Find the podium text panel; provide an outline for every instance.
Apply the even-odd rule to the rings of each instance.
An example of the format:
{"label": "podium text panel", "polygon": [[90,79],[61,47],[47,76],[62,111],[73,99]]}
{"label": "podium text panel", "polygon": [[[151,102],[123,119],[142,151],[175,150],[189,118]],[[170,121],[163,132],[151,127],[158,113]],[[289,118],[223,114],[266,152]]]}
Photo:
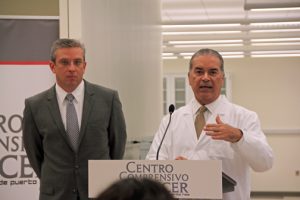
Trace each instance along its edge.
{"label": "podium text panel", "polygon": [[163,183],[166,185],[176,198],[180,198],[182,199],[187,198],[210,199],[222,199],[222,168],[221,161],[212,160],[208,161],[178,160],[169,161],[161,160],[89,160],[89,197],[94,198],[111,184],[119,179],[130,178],[134,177],[137,178],[141,178],[145,177],[154,179]]}

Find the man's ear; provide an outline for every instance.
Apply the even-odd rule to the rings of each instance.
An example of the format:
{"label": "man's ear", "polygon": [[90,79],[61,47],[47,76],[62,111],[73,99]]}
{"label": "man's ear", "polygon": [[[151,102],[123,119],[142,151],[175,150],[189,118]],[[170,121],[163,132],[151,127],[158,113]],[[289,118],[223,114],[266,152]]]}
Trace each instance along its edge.
{"label": "man's ear", "polygon": [[85,71],[87,64],[86,60],[85,62],[84,60],[84,67],[83,65],[84,71]]}
{"label": "man's ear", "polygon": [[223,71],[222,80],[222,88],[225,84],[225,73]]}
{"label": "man's ear", "polygon": [[49,64],[49,66],[52,72],[55,74],[55,63],[52,61],[50,61]]}
{"label": "man's ear", "polygon": [[190,72],[189,70],[188,75],[189,85],[191,85],[191,80],[190,82],[191,78],[190,75],[191,77]]}

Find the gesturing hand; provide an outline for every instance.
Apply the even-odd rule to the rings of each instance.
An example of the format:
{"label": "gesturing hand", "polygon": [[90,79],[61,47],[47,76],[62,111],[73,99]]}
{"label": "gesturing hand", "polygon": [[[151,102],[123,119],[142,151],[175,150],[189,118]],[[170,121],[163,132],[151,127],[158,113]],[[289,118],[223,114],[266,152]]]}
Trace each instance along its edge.
{"label": "gesturing hand", "polygon": [[239,141],[243,135],[242,131],[241,130],[224,123],[222,121],[219,115],[217,115],[216,120],[216,124],[206,124],[206,126],[204,128],[205,133],[206,131],[206,135],[213,137],[211,138],[214,139],[219,140],[223,140],[234,143]]}

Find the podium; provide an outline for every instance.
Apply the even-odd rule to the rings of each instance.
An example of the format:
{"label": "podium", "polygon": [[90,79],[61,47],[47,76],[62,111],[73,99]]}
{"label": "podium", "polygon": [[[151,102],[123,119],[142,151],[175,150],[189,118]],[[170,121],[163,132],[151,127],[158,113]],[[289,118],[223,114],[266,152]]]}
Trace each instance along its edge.
{"label": "podium", "polygon": [[162,182],[171,192],[175,198],[186,199],[191,199],[195,198],[200,199],[222,199],[222,193],[233,191],[236,184],[236,182],[224,173],[222,171],[222,165],[221,161],[213,160],[202,161],[198,160],[120,160],[89,160],[88,184],[89,186],[89,198],[95,198],[105,189],[114,182],[120,179],[129,178],[150,178]]}

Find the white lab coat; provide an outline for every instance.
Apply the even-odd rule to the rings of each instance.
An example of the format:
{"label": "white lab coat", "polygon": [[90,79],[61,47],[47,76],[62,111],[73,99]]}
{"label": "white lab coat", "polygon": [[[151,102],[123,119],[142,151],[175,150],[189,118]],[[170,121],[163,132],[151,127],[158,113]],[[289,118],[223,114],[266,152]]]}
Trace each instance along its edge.
{"label": "white lab coat", "polygon": [[[224,193],[222,199],[229,200],[246,200],[250,199],[250,167],[255,171],[265,171],[271,168],[273,164],[273,153],[271,148],[267,142],[264,134],[261,129],[259,120],[257,114],[242,107],[229,102],[225,96],[221,95],[214,104],[215,108],[209,116],[205,123],[215,123],[216,116],[220,115],[222,121],[243,131],[243,137],[236,143],[231,143],[226,141],[214,140],[209,136],[202,132],[198,141],[196,134],[192,110],[192,105],[196,99],[193,99],[190,103],[185,106],[180,108],[173,113],[171,123],[162,145],[159,155],[159,160],[173,160],[178,156],[183,156],[191,160],[222,160],[223,171],[237,182],[234,192]],[[156,134],[146,158],[150,160],[155,160],[157,150],[162,138],[169,120],[169,116],[165,116],[162,120],[159,129]]]}

